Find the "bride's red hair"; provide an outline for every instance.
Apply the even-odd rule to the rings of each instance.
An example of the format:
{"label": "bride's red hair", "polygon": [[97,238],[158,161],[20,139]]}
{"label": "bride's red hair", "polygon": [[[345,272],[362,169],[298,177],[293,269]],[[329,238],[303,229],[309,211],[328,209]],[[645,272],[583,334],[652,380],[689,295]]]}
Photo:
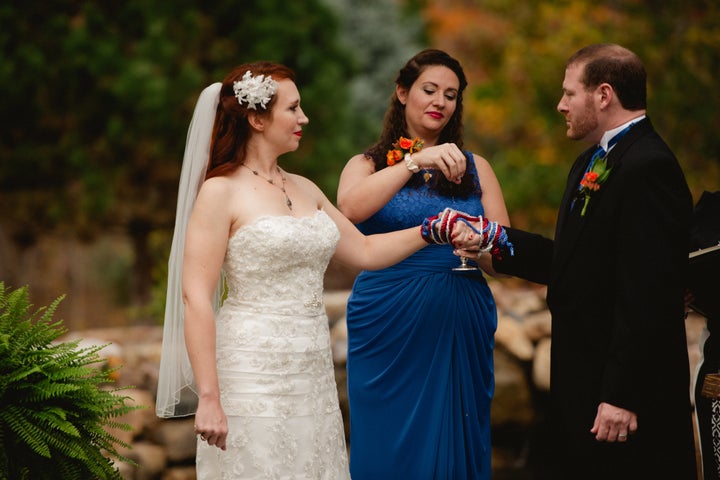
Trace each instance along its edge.
{"label": "bride's red hair", "polygon": [[[246,72],[250,71],[253,76],[262,75],[269,76],[278,81],[284,79],[295,81],[295,74],[290,68],[278,63],[266,62],[258,62],[240,65],[233,69],[222,82],[219,101],[214,124],[210,151],[210,155],[206,178],[229,175],[242,165],[245,159],[247,142],[251,130],[247,119],[249,111],[247,105],[239,103],[233,89],[233,83],[242,79]],[[269,115],[276,101],[276,95],[273,95],[264,110],[260,105],[255,111],[262,115]]]}

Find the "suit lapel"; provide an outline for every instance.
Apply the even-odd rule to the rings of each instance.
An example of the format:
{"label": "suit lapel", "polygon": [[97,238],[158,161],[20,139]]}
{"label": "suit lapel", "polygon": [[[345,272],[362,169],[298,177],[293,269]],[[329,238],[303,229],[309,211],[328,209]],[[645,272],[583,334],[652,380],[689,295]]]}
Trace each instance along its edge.
{"label": "suit lapel", "polygon": [[[578,202],[572,207],[573,200],[577,195],[577,191],[579,183],[582,178],[594,151],[596,147],[591,147],[582,153],[576,160],[570,172],[565,190],[559,211],[555,235],[554,263],[559,267],[565,264],[565,259],[570,258],[578,235],[584,222],[581,222],[579,212],[582,208],[582,204]],[[563,269],[559,268],[554,268],[552,273],[557,274]]]}
{"label": "suit lapel", "polygon": [[[568,215],[571,214],[571,208],[573,201],[577,194],[577,189],[580,181],[588,165],[590,159],[595,148],[594,147],[586,150],[577,158],[570,172],[559,210],[558,219],[558,223],[556,231],[556,236],[563,227]],[[576,203],[575,208],[578,208]]]}
{"label": "suit lapel", "polygon": [[[579,156],[571,170],[559,213],[557,226],[555,234],[555,241],[553,277],[556,278],[562,274],[568,261],[572,257],[578,243],[577,240],[588,221],[592,221],[593,213],[593,208],[589,208],[585,216],[580,217],[581,204],[576,204],[574,209],[570,212],[570,204],[577,191],[577,187],[588,164],[595,147],[588,149]],[[640,137],[652,129],[649,119],[645,118],[632,127],[608,154],[608,167],[613,169],[608,178],[607,182],[611,182],[618,174],[622,164],[621,160],[628,148]],[[602,192],[596,192],[591,203],[602,201]]]}

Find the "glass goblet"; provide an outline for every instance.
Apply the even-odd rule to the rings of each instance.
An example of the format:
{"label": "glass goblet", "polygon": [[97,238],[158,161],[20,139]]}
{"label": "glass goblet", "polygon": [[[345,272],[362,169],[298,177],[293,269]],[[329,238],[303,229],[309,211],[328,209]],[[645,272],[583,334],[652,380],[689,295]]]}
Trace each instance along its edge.
{"label": "glass goblet", "polygon": [[460,258],[460,265],[459,265],[451,270],[456,271],[474,271],[479,269],[477,268],[479,267],[468,264],[468,257],[462,256]]}

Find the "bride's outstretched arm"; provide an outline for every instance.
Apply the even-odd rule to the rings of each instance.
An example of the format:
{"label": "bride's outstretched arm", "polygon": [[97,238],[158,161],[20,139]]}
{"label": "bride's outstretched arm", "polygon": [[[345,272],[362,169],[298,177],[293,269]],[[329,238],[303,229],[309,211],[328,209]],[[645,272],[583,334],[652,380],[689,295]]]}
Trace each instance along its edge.
{"label": "bride's outstretched arm", "polygon": [[340,239],[334,257],[339,262],[356,269],[373,270],[382,269],[397,263],[428,244],[421,236],[420,226],[388,233],[367,236],[360,232],[351,221],[346,218],[314,183],[302,176],[295,176],[296,182],[317,200],[317,206],[325,211],[336,224],[340,233]]}
{"label": "bride's outstretched arm", "polygon": [[368,270],[375,270],[387,267],[397,263],[428,244],[421,236],[420,225],[410,228],[382,234],[364,235],[338,210],[330,203],[324,209],[337,225],[341,236],[334,257],[340,262],[354,268]]}

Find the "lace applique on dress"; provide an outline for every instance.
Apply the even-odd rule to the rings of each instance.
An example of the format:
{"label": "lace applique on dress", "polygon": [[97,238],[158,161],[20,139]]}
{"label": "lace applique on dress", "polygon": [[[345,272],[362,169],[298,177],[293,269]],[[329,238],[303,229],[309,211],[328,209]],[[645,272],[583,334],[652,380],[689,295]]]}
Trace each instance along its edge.
{"label": "lace applique on dress", "polygon": [[333,221],[320,210],[311,217],[265,216],[242,228],[230,239],[224,265],[228,289],[228,295],[217,317],[217,361],[222,401],[230,428],[227,450],[223,452],[202,442],[198,443],[197,463],[198,479],[322,479],[333,480],[349,478],[347,452],[334,375],[327,316],[322,302],[324,273],[339,239],[339,233]]}

